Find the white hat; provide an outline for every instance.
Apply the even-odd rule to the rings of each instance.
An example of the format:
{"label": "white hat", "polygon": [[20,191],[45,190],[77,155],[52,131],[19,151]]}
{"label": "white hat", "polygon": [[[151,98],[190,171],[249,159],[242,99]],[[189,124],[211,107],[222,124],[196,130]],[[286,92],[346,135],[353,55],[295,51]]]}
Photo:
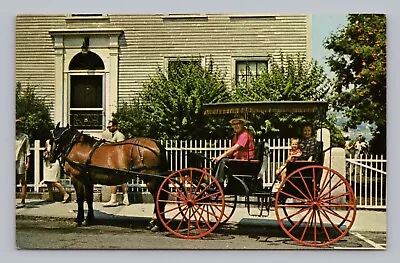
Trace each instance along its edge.
{"label": "white hat", "polygon": [[240,122],[244,124],[246,124],[250,122],[246,120],[242,117],[240,116],[238,116],[234,118],[229,121],[230,124],[234,124]]}

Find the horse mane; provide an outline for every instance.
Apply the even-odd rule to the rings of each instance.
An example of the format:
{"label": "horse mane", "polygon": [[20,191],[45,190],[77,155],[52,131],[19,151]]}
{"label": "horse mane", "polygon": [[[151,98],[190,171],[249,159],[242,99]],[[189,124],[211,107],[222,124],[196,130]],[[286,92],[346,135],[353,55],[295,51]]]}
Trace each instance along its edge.
{"label": "horse mane", "polygon": [[89,135],[82,133],[81,132],[80,141],[84,144],[92,145],[94,144],[99,141],[100,141],[100,140],[93,137]]}

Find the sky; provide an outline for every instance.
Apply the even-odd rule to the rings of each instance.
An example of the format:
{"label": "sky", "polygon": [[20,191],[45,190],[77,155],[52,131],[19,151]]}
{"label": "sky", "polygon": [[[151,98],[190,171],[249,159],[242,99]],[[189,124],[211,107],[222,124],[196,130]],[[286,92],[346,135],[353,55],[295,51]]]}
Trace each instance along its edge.
{"label": "sky", "polygon": [[[323,44],[324,40],[328,38],[332,33],[336,33],[339,29],[344,28],[347,23],[347,14],[343,13],[344,14],[312,14],[312,58],[318,61],[318,64],[322,66],[329,77],[333,79],[334,75],[325,62],[325,58],[331,55],[331,51],[324,48]],[[366,124],[361,124],[355,129],[351,129],[347,132],[343,132],[345,136],[349,136],[350,139],[355,139],[359,134],[363,135],[368,142],[371,138],[372,140],[372,135]],[[328,112],[328,114],[334,114],[340,117],[338,122],[339,126],[344,119],[342,114]]]}
{"label": "sky", "polygon": [[346,14],[312,14],[312,57],[317,60],[320,65],[323,66],[328,76],[331,76],[332,74],[328,68],[325,63],[325,57],[327,57],[331,54],[329,50],[326,50],[323,46],[323,41],[329,37],[332,33],[336,33],[339,29],[344,27],[347,23]]}

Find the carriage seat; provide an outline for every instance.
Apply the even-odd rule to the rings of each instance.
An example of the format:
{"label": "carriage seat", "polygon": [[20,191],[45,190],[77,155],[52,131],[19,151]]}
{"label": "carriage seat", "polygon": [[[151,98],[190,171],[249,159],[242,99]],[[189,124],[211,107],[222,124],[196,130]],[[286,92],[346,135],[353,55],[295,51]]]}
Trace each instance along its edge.
{"label": "carriage seat", "polygon": [[246,177],[244,176],[258,177],[262,178],[262,174],[265,172],[267,164],[267,160],[269,153],[269,144],[263,141],[256,144],[255,155],[256,159],[250,160],[246,160],[230,159],[225,162],[228,168],[228,174],[233,175],[241,176]]}
{"label": "carriage seat", "polygon": [[250,160],[227,160],[226,164],[227,168],[226,174],[228,179],[228,183],[225,188],[224,191],[225,194],[232,194],[247,195],[251,192],[257,192],[263,189],[263,176],[267,168],[269,151],[269,144],[265,142],[259,142],[256,146],[256,150],[255,157],[258,159]]}

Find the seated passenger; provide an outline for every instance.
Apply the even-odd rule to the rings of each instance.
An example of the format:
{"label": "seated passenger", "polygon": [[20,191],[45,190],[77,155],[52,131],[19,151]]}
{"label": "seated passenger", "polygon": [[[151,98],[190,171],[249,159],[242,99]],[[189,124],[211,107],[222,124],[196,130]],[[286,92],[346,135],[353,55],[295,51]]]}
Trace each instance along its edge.
{"label": "seated passenger", "polygon": [[236,117],[229,121],[235,133],[231,143],[231,147],[223,153],[217,157],[213,158],[213,162],[217,164],[217,168],[215,174],[216,178],[222,187],[225,179],[226,173],[226,163],[229,159],[244,160],[250,160],[255,159],[255,147],[254,138],[252,134],[246,129],[244,125],[248,123],[244,118],[240,117]]}
{"label": "seated passenger", "polygon": [[313,129],[311,124],[306,124],[303,128],[303,138],[300,140],[299,145],[300,150],[302,151],[301,160],[313,161],[317,161],[318,154],[320,149],[319,148],[319,144],[315,137],[313,133]]}
{"label": "seated passenger", "polygon": [[281,183],[286,177],[286,167],[288,162],[292,162],[299,159],[301,157],[302,153],[302,152],[299,148],[299,139],[297,138],[291,138],[290,143],[291,148],[288,153],[288,157],[284,163],[284,164],[279,167],[276,171],[276,176],[278,176],[278,179]]}

